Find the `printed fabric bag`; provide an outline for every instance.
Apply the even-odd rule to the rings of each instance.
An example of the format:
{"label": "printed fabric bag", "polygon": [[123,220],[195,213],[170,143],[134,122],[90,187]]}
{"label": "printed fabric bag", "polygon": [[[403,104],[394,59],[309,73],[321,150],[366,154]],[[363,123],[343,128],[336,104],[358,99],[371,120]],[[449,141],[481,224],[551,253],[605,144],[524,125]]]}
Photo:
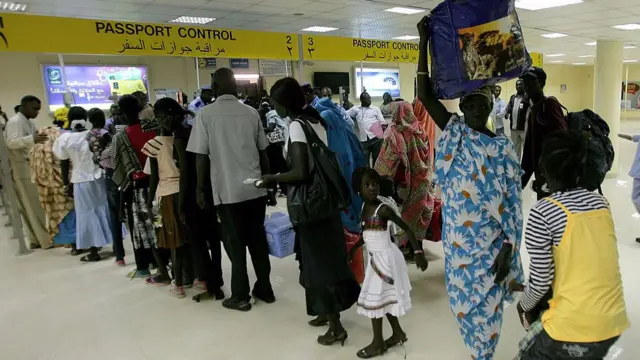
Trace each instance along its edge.
{"label": "printed fabric bag", "polygon": [[525,71],[531,67],[532,62],[525,45],[522,31],[515,8],[515,0],[446,0],[432,10],[429,19],[431,66],[431,74],[437,96],[441,99],[455,99],[470,93],[482,86],[495,84],[519,77]]}

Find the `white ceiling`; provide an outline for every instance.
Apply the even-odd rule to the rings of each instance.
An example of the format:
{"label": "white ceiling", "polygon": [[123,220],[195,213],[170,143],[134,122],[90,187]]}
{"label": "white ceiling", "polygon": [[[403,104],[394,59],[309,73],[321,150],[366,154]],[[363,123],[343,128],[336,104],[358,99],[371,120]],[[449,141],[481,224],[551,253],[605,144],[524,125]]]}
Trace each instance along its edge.
{"label": "white ceiling", "polygon": [[[286,32],[297,32],[303,28],[316,25],[336,27],[340,29],[327,34],[339,36],[385,39],[405,35],[417,35],[415,25],[424,14],[405,15],[386,12],[382,10],[395,6],[410,6],[428,9],[435,7],[442,0],[388,0],[384,1],[354,0],[323,0],[319,1],[301,0],[158,0],[27,0],[19,2],[28,4],[27,13],[71,17],[152,22],[165,22],[179,16],[192,16],[213,17],[218,20],[206,25],[211,27],[234,28]],[[545,62],[563,60],[568,64],[579,62],[593,63],[593,58],[578,58],[585,55],[595,55],[596,47],[583,45],[587,42],[598,40],[620,40],[640,46],[640,31],[628,31],[613,29],[612,25],[640,22],[640,0],[586,0],[582,4],[537,11],[518,10],[519,16],[524,29],[526,42],[531,51],[547,54],[563,53],[568,56],[553,58],[545,58]],[[571,36],[557,39],[546,39],[539,35],[550,32],[561,32]],[[640,59],[640,49],[625,49],[625,59]]]}

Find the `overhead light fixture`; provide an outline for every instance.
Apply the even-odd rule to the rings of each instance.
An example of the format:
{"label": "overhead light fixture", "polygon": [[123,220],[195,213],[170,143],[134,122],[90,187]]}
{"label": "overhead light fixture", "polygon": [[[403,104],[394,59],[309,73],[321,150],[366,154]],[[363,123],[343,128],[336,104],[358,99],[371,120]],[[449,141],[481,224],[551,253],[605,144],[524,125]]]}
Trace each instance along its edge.
{"label": "overhead light fixture", "polygon": [[545,56],[549,57],[561,57],[567,55],[565,54],[550,54]]}
{"label": "overhead light fixture", "polygon": [[640,24],[632,23],[634,24],[629,24],[617,25],[611,27],[622,30],[640,30]]}
{"label": "overhead light fixture", "polygon": [[597,42],[587,42],[589,43],[585,43],[585,45],[590,46],[596,46],[597,44]]}
{"label": "overhead light fixture", "polygon": [[625,48],[623,49],[634,49],[638,47],[634,45],[627,45],[623,47]]}
{"label": "overhead light fixture", "polygon": [[238,80],[258,80],[260,76],[259,74],[234,74],[234,78]]}
{"label": "overhead light fixture", "polygon": [[423,9],[412,8],[398,7],[394,7],[385,10],[383,11],[397,13],[408,15],[410,15],[425,12],[425,10]]}
{"label": "overhead light fixture", "polygon": [[624,60],[623,63],[634,63],[638,62],[638,60]]}
{"label": "overhead light fixture", "polygon": [[332,27],[316,26],[313,26],[302,29],[301,31],[318,32],[328,32],[338,30],[339,28]]}
{"label": "overhead light fixture", "polygon": [[570,5],[579,4],[585,2],[582,0],[516,0],[516,7],[522,9],[534,11],[556,7],[566,6]]}
{"label": "overhead light fixture", "polygon": [[170,21],[170,22],[175,23],[196,24],[206,24],[212,22],[216,20],[216,18],[202,17],[180,16]]}
{"label": "overhead light fixture", "polygon": [[572,63],[572,65],[586,65],[586,63]]}
{"label": "overhead light fixture", "polygon": [[409,35],[406,35],[402,36],[395,37],[392,39],[399,40],[405,40],[405,41],[418,39],[420,38],[419,36]]}
{"label": "overhead light fixture", "polygon": [[27,6],[26,4],[17,3],[11,2],[0,1],[0,10],[6,11],[23,12],[26,10]]}
{"label": "overhead light fixture", "polygon": [[567,34],[557,33],[547,33],[549,34],[544,34],[540,36],[551,39],[566,37],[568,36]]}
{"label": "overhead light fixture", "polygon": [[596,56],[594,55],[584,55],[580,56],[577,57],[581,58],[592,58]]}
{"label": "overhead light fixture", "polygon": [[551,61],[548,63],[562,63],[566,62],[561,60],[557,60],[555,61]]}

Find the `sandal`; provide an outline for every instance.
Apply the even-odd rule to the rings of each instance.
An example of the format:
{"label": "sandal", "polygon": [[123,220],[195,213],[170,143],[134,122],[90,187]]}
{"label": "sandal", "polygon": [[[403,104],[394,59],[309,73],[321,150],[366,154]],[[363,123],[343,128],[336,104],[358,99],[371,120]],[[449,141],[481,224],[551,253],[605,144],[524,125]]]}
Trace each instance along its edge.
{"label": "sandal", "polygon": [[82,257],[81,257],[80,261],[83,262],[97,262],[101,260],[101,259],[100,255],[96,254],[89,254]]}
{"label": "sandal", "polygon": [[393,336],[386,340],[385,339],[385,344],[388,349],[394,347],[398,345],[404,345],[408,340],[408,339],[405,334],[404,339],[400,340],[396,338],[394,340]]}
{"label": "sandal", "polygon": [[70,255],[73,256],[77,256],[83,253],[83,251],[78,249],[73,249],[70,251]]}
{"label": "sandal", "polygon": [[172,281],[170,279],[166,278],[162,275],[153,275],[155,276],[148,277],[144,282],[148,285],[165,286],[172,285]]}
{"label": "sandal", "polygon": [[127,277],[131,279],[138,278],[146,278],[150,276],[151,276],[151,274],[149,270],[138,270],[137,269],[130,271],[127,275]]}
{"label": "sandal", "polygon": [[367,349],[369,348],[367,347],[362,349],[357,353],[357,357],[363,359],[368,359],[384,355],[387,351],[387,349],[386,344],[384,347],[379,349],[376,353],[369,353]]}

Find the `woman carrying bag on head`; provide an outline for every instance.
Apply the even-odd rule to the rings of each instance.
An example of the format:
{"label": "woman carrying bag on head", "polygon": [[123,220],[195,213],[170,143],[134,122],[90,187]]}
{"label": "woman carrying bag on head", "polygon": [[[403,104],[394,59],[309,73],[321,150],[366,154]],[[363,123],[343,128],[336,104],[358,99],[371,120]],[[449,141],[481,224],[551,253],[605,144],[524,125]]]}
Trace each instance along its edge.
{"label": "woman carrying bag on head", "polygon": [[[327,140],[327,133],[324,121],[318,112],[306,104],[303,92],[298,82],[292,78],[284,78],[275,83],[271,90],[271,96],[278,114],[283,118],[296,119],[290,123],[288,140],[285,144],[285,150],[289,164],[289,171],[281,174],[263,176],[262,182],[256,182],[260,186],[273,186],[277,183],[288,183],[288,210],[300,239],[301,271],[301,283],[305,288],[313,312],[328,319],[330,327],[326,334],[318,337],[317,342],[323,345],[331,345],[337,342],[344,343],[348,335],[340,321],[340,312],[348,309],[357,301],[360,289],[351,272],[348,264],[345,239],[340,214],[341,208],[345,204],[334,196],[344,190],[349,193],[347,184],[341,174],[334,155],[326,148]],[[326,186],[334,186],[336,191],[319,194],[319,183]],[[332,161],[336,164],[332,171],[326,171],[325,163]],[[326,150],[325,156],[313,155],[319,150]]]}

